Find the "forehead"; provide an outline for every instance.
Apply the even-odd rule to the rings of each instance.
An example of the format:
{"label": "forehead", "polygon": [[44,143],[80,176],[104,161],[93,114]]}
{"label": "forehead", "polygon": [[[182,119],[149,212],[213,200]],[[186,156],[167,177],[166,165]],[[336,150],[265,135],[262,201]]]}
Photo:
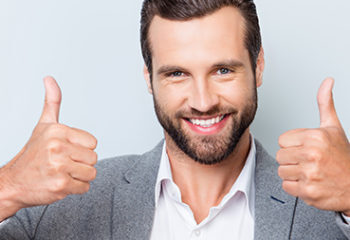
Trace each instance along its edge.
{"label": "forehead", "polygon": [[238,9],[231,7],[223,7],[210,15],[185,21],[177,21],[165,19],[158,16],[154,17],[151,23],[148,36],[152,53],[152,60],[155,66],[158,63],[167,64],[182,63],[194,61],[208,60],[208,55],[212,61],[219,61],[225,58],[243,58],[248,53],[244,45],[245,21]]}

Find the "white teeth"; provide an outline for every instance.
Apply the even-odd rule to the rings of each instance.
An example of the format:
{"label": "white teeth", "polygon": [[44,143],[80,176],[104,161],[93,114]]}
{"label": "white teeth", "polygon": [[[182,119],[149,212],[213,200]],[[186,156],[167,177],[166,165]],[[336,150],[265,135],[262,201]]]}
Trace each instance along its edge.
{"label": "white teeth", "polygon": [[224,117],[224,115],[220,115],[222,116],[218,116],[214,118],[205,120],[197,119],[189,119],[192,124],[201,126],[202,127],[209,127],[221,121]]}

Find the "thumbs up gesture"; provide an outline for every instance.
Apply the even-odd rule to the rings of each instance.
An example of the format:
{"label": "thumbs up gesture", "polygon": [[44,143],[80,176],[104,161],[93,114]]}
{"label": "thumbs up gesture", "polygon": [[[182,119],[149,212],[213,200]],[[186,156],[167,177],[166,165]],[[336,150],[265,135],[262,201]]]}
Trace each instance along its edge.
{"label": "thumbs up gesture", "polygon": [[[58,123],[61,98],[61,91],[55,80],[51,77],[45,77],[44,82],[46,91],[45,100],[43,111],[39,121],[33,132],[31,137],[27,143],[16,157],[0,170],[0,189],[2,198],[0,202],[0,221],[22,208],[32,206],[49,204],[64,198],[70,194],[81,194],[89,191],[89,182],[95,178],[96,172],[94,165],[97,161],[97,154],[93,151],[96,147],[97,141],[92,135],[84,131],[72,128]],[[6,207],[2,204],[7,203]]]}
{"label": "thumbs up gesture", "polygon": [[328,77],[322,84],[318,92],[317,98],[320,115],[320,127],[316,129],[297,129],[289,131],[280,136],[279,140],[279,144],[281,148],[277,153],[276,159],[280,165],[278,172],[283,181],[283,189],[288,193],[294,196],[298,196],[310,205],[323,210],[329,210],[342,212],[350,217],[350,145],[345,133],[337,116],[332,95],[332,91],[334,80]]}

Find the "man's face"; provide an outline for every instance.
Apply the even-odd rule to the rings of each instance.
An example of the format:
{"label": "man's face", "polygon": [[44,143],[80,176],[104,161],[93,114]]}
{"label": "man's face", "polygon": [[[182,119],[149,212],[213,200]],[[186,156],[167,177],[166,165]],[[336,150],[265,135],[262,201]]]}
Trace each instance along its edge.
{"label": "man's face", "polygon": [[[261,84],[261,72],[257,71],[257,82],[251,68],[248,51],[244,45],[244,19],[236,9],[231,7],[225,7],[208,16],[187,21],[172,21],[156,16],[152,21],[149,32],[149,38],[152,51],[153,71],[153,79],[151,84],[147,69],[145,69],[145,75],[149,88],[153,95],[156,113],[159,120],[165,131],[166,140],[175,142],[176,146],[193,159],[204,164],[212,164],[220,162],[232,153],[243,134],[249,126],[255,115],[257,105],[256,86]],[[262,73],[263,64],[258,62],[258,68]]]}

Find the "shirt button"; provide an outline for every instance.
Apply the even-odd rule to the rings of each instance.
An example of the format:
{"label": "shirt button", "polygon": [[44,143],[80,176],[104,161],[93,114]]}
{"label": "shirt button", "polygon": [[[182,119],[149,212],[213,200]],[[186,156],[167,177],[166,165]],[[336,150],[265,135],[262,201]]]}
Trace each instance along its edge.
{"label": "shirt button", "polygon": [[194,232],[197,237],[199,237],[201,233],[201,231],[199,230],[195,230],[195,232]]}

